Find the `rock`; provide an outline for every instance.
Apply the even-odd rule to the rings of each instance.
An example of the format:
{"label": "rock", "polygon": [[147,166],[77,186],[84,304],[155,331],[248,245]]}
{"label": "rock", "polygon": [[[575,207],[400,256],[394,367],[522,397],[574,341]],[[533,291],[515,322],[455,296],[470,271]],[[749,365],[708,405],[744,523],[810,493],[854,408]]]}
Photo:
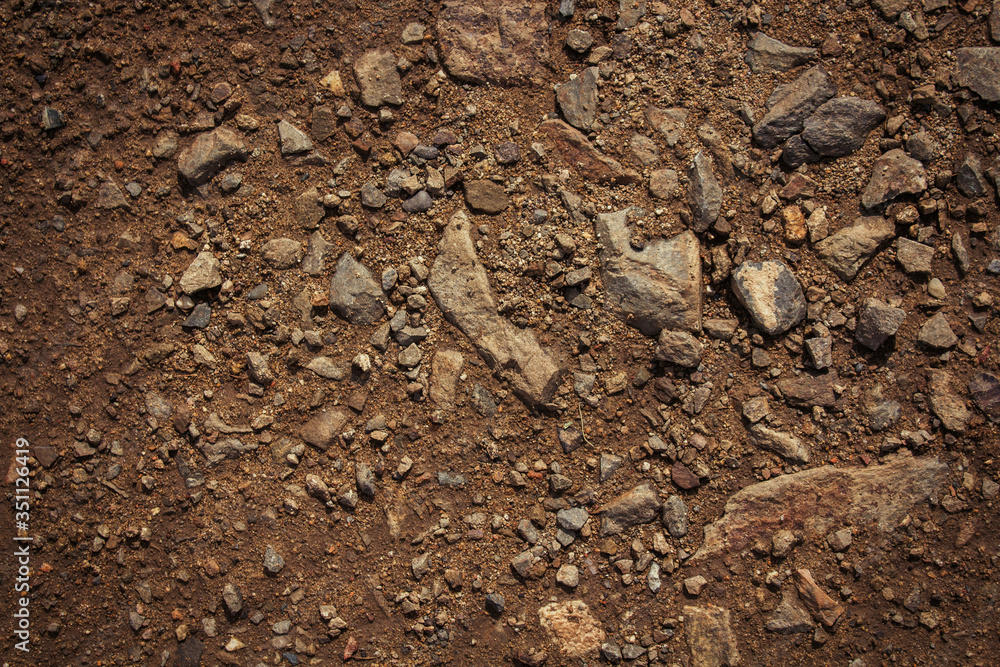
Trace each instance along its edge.
{"label": "rock", "polygon": [[754,141],[763,148],[773,148],[783,141],[802,131],[806,120],[822,105],[836,94],[836,84],[824,68],[818,64],[806,71],[790,84],[777,87],[767,101],[768,111],[759,122],[753,126]]}
{"label": "rock", "polygon": [[853,226],[845,228],[817,243],[814,247],[820,259],[836,274],[845,281],[853,280],[861,268],[878,250],[881,244],[895,236],[895,226],[890,222],[880,217],[860,217]]}
{"label": "rock", "polygon": [[422,352],[414,342],[402,350],[399,354],[397,359],[400,366],[407,369],[413,368],[419,365],[422,358]]}
{"label": "rock", "polygon": [[301,242],[286,238],[280,238],[278,239],[273,239],[264,244],[261,249],[262,258],[273,268],[280,270],[292,268],[298,264],[303,255],[303,250]]}
{"label": "rock", "polygon": [[575,508],[561,509],[557,511],[556,518],[558,525],[565,530],[570,531],[580,531],[589,519],[589,514],[585,509],[577,507]]}
{"label": "rock", "polygon": [[836,97],[822,104],[804,123],[802,138],[809,147],[819,155],[831,157],[844,156],[859,150],[870,132],[884,122],[886,118],[885,110],[875,102],[854,97]]}
{"label": "rock", "polygon": [[660,512],[661,504],[656,486],[651,481],[645,481],[619,496],[611,501],[600,510],[602,517],[602,523],[600,533],[602,537],[618,534],[628,527],[652,522]]}
{"label": "rock", "polygon": [[305,229],[315,229],[325,216],[325,209],[322,203],[320,195],[316,187],[312,187],[298,194],[294,201],[294,210],[296,219],[300,226]]}
{"label": "rock", "polygon": [[506,210],[509,204],[509,198],[501,185],[489,180],[476,180],[464,182],[464,187],[466,203],[473,212],[494,215]]}
{"label": "rock", "polygon": [[56,109],[46,106],[42,109],[41,120],[42,128],[47,131],[50,131],[62,128],[67,124],[61,112]]}
{"label": "rock", "polygon": [[686,121],[690,113],[690,109],[680,108],[671,108],[663,109],[653,106],[648,106],[645,110],[645,116],[648,123],[664,137],[668,147],[674,147],[685,130]]}
{"label": "rock", "polygon": [[485,0],[481,3],[471,4],[457,0],[447,0],[438,15],[437,34],[448,73],[460,81],[477,84],[492,83],[508,86],[526,83],[541,84],[548,73],[549,53],[549,27],[544,3],[519,3],[508,0]]}
{"label": "rock", "polygon": [[872,0],[871,4],[880,11],[883,17],[888,21],[895,21],[902,11],[906,9],[909,3],[908,0]]}
{"label": "rock", "polygon": [[655,357],[659,361],[690,368],[697,367],[700,363],[703,351],[703,346],[695,337],[686,332],[670,331],[664,329],[660,335]]}
{"label": "rock", "polygon": [[840,378],[835,370],[824,374],[812,375],[804,373],[797,377],[779,380],[777,386],[788,403],[794,407],[807,408],[818,406],[826,408],[830,408],[836,406],[836,396],[834,388]]}
{"label": "rock", "polygon": [[869,422],[872,429],[876,431],[881,431],[894,426],[899,420],[901,416],[901,405],[895,401],[884,401],[872,407],[869,411]]}
{"label": "rock", "polygon": [[700,486],[700,478],[690,470],[687,466],[680,462],[676,462],[671,467],[671,480],[680,488],[686,490],[697,488]]}
{"label": "rock", "polygon": [[161,160],[173,157],[178,149],[179,145],[179,134],[170,130],[165,130],[157,134],[151,153],[154,158]]}
{"label": "rock", "polygon": [[120,187],[114,182],[109,180],[101,184],[95,204],[98,207],[107,210],[123,209],[130,210],[131,206],[125,197]]}
{"label": "rock", "polygon": [[308,251],[301,263],[301,268],[304,273],[311,276],[318,276],[323,274],[325,270],[325,263],[324,258],[327,250],[334,246],[323,238],[321,232],[317,231],[309,236]]}
{"label": "rock", "polygon": [[895,335],[905,318],[905,311],[891,306],[877,299],[870,298],[865,300],[857,320],[857,324],[854,335],[856,340],[866,347],[874,351],[878,349],[888,337]]}
{"label": "rock", "polygon": [[398,106],[403,103],[401,80],[396,65],[396,57],[388,49],[375,49],[364,52],[355,62],[354,70],[360,91],[362,103],[369,107],[377,107],[387,104]]}
{"label": "rock", "polygon": [[626,169],[615,160],[604,155],[593,146],[580,131],[560,120],[547,120],[538,125],[538,131],[549,139],[553,145],[553,150],[563,162],[577,170],[583,175],[602,184],[633,184],[640,180],[639,174],[633,170]]}
{"label": "rock", "polygon": [[320,377],[339,381],[344,379],[347,372],[328,357],[318,356],[310,360],[305,366],[306,369],[311,371]]}
{"label": "rock", "polygon": [[965,430],[971,415],[966,407],[965,402],[961,397],[953,393],[952,387],[952,377],[946,370],[932,370],[930,374],[928,385],[928,396],[931,409],[941,422],[946,430],[962,434]]}
{"label": "rock", "polygon": [[660,169],[651,172],[649,186],[650,194],[655,198],[665,200],[670,200],[677,196],[679,189],[679,182],[677,170],[671,169]]}
{"label": "rock", "polygon": [[229,582],[224,585],[222,596],[227,612],[234,617],[238,617],[243,609],[243,597],[240,588],[234,584]]}
{"label": "rock", "polygon": [[471,236],[471,224],[464,212],[460,211],[453,215],[445,229],[427,284],[436,302],[448,321],[469,337],[493,372],[510,384],[514,392],[531,407],[539,407],[549,403],[565,372],[540,346],[530,330],[516,328],[506,319],[497,314],[497,305],[492,293],[487,272],[476,255]]}
{"label": "rock", "polygon": [[816,584],[808,569],[796,569],[793,574],[793,579],[801,601],[805,607],[814,618],[828,628],[833,627],[844,612],[844,608],[834,600]]}
{"label": "rock", "polygon": [[330,307],[342,317],[352,324],[369,325],[381,319],[385,312],[386,299],[384,294],[368,269],[353,258],[350,253],[344,253],[338,262],[335,274],[331,280],[330,297]]}
{"label": "rock", "polygon": [[932,272],[932,262],[934,254],[934,248],[900,236],[897,242],[897,259],[907,274],[928,274]]}
{"label": "rock", "polygon": [[663,526],[667,529],[671,536],[677,538],[684,537],[688,532],[689,525],[688,523],[687,508],[682,498],[677,495],[671,495],[663,504],[661,508],[661,521]]}
{"label": "rock", "polygon": [[371,209],[380,209],[385,206],[388,200],[385,194],[375,183],[367,182],[361,188],[360,193],[360,197],[362,205]]}
{"label": "rock", "polygon": [[983,174],[980,158],[974,153],[969,153],[958,166],[955,176],[955,184],[961,192],[968,197],[973,199],[984,196],[989,189],[988,184]]}
{"label": "rock", "polygon": [[418,213],[428,211],[433,205],[433,200],[426,190],[420,190],[417,194],[410,198],[405,200],[402,204],[402,209],[408,213]]}
{"label": "rock", "polygon": [[567,47],[579,54],[585,53],[593,45],[594,39],[591,33],[586,30],[574,28],[568,31],[565,42]]}
{"label": "rock", "polygon": [[758,445],[777,454],[787,461],[794,464],[808,464],[811,459],[809,448],[796,436],[767,427],[760,423],[756,423],[749,429],[751,434]]}
{"label": "rock", "polygon": [[970,47],[956,49],[955,54],[957,62],[954,77],[955,82],[960,86],[967,87],[985,100],[992,102],[1000,101],[1000,47]]}
{"label": "rock", "polygon": [[267,358],[259,353],[250,351],[246,355],[247,365],[250,376],[253,381],[265,387],[269,386],[274,382],[274,377],[269,367]]}
{"label": "rock", "polygon": [[428,551],[411,559],[411,570],[413,575],[416,580],[420,580],[424,576],[430,572],[430,558],[431,554]]}
{"label": "rock", "polygon": [[907,152],[913,157],[924,163],[931,162],[938,154],[940,147],[931,134],[925,131],[921,131],[911,135],[907,140],[906,145]]}
{"label": "rock", "polygon": [[193,143],[181,152],[178,158],[178,172],[183,180],[193,186],[198,186],[208,181],[228,163],[234,159],[245,160],[248,153],[242,137],[236,132],[226,127],[219,127],[212,131],[199,135]]}
{"label": "rock", "polygon": [[585,440],[583,434],[578,430],[572,427],[562,428],[557,429],[557,438],[561,447],[566,454],[570,453],[584,444]]}
{"label": "rock", "polygon": [[790,634],[810,632],[814,626],[808,611],[802,606],[794,586],[782,586],[782,601],[772,615],[768,617],[765,623],[765,627],[768,631],[783,635]]}
{"label": "rock", "polygon": [[730,613],[728,609],[711,605],[704,607],[685,606],[683,610],[686,636],[691,655],[690,667],[734,667],[740,664],[740,657],[735,636],[730,628]]}
{"label": "rock", "polygon": [[748,312],[756,325],[768,335],[775,336],[790,330],[806,316],[807,306],[801,285],[796,277],[783,262],[771,260],[762,262],[744,262],[732,272],[731,284],[737,299]]}
{"label": "rock", "polygon": [[306,134],[285,120],[281,120],[278,124],[278,129],[280,145],[280,151],[282,155],[291,155],[306,152],[313,149],[313,143]]}
{"label": "rock", "polygon": [[804,347],[812,367],[819,370],[833,366],[832,347],[832,338],[828,337],[818,337],[805,340]]}
{"label": "rock", "polygon": [[563,564],[558,570],[556,574],[556,582],[571,589],[576,588],[579,584],[580,577],[579,570],[575,565],[567,564]]}
{"label": "rock", "polygon": [[912,506],[927,499],[947,479],[948,466],[931,457],[896,456],[885,464],[868,467],[838,468],[829,465],[781,476],[745,487],[730,497],[726,504],[723,517],[705,528],[704,543],[693,558],[699,559],[721,553],[738,552],[747,549],[757,540],[768,539],[778,530],[800,531],[806,541],[823,539],[832,529],[849,523],[858,530],[877,530],[884,533],[894,530]]}
{"label": "rock", "polygon": [[722,203],[723,191],[712,169],[712,160],[700,150],[694,157],[688,171],[689,186],[688,187],[689,199],[693,214],[692,229],[696,232],[703,232],[715,222],[719,215]]}
{"label": "rock", "polygon": [[607,641],[602,644],[600,648],[600,655],[612,665],[618,665],[622,660],[622,653],[620,647],[613,641]]}
{"label": "rock", "polygon": [[873,166],[872,176],[862,195],[862,203],[865,208],[871,209],[891,201],[903,194],[919,194],[928,189],[924,167],[920,162],[906,155],[902,150],[897,148],[889,151],[876,160]]}
{"label": "rock", "polygon": [[429,391],[430,399],[442,408],[450,409],[454,407],[457,385],[463,368],[464,358],[462,354],[456,350],[438,349],[432,358]]}
{"label": "rock", "polygon": [[211,252],[206,251],[198,254],[182,275],[179,282],[181,291],[186,294],[194,294],[206,289],[212,289],[222,284],[222,279],[219,271],[220,263]]}
{"label": "rock", "polygon": [[285,565],[284,559],[275,550],[272,545],[267,545],[264,556],[263,563],[264,568],[267,573],[272,575],[276,575],[281,572]]}
{"label": "rock", "polygon": [[1000,422],[1000,380],[994,374],[987,372],[978,372],[969,380],[969,391],[976,404],[982,412],[994,422]]}
{"label": "rock", "polygon": [[784,144],[781,157],[784,163],[791,168],[794,169],[804,164],[811,164],[820,160],[822,156],[814,151],[802,138],[802,134],[797,134],[790,137]]}
{"label": "rock", "polygon": [[646,243],[642,250],[634,249],[629,240],[630,234],[627,221],[629,209],[615,212],[597,215],[595,225],[599,249],[602,280],[606,293],[607,305],[619,318],[648,336],[655,336],[665,329],[697,333],[701,331],[702,298],[700,246],[696,236],[688,230],[670,239],[655,239]]}
{"label": "rock", "polygon": [[201,662],[204,649],[204,643],[194,636],[190,635],[182,641],[178,641],[178,646],[176,667],[198,667],[203,663]]}
{"label": "rock", "polygon": [[748,49],[744,59],[753,73],[759,73],[767,70],[779,72],[783,72],[806,63],[817,58],[819,54],[816,48],[792,46],[769,37],[758,31],[749,42]]}
{"label": "rock", "polygon": [[827,535],[827,543],[834,552],[842,552],[846,550],[851,546],[853,541],[851,528],[845,528],[838,531],[832,532]]}
{"label": "rock", "polygon": [[572,659],[579,659],[596,657],[598,650],[606,638],[599,622],[590,613],[588,606],[581,600],[570,600],[565,602],[554,602],[546,605],[538,610],[540,624],[558,645],[562,654]]}
{"label": "rock", "polygon": [[947,349],[952,347],[958,343],[958,339],[952,330],[948,321],[944,313],[938,313],[927,321],[922,327],[918,336],[918,341],[923,344],[936,349]]}
{"label": "rock", "polygon": [[619,0],[619,18],[615,29],[622,32],[636,26],[641,18],[645,15],[647,7],[647,0]]}
{"label": "rock", "polygon": [[202,440],[199,448],[208,460],[210,466],[213,466],[225,460],[234,460],[239,458],[247,452],[254,451],[258,448],[258,444],[245,444],[237,438],[228,438],[212,442]]}
{"label": "rock", "polygon": [[329,410],[325,409],[302,426],[299,435],[306,443],[322,451],[328,449],[330,445],[336,442],[350,418],[350,413],[345,407],[336,407]]}
{"label": "rock", "polygon": [[375,495],[376,487],[375,477],[372,471],[368,465],[364,463],[358,463],[356,466],[355,479],[358,492],[370,498]]}
{"label": "rock", "polygon": [[598,99],[597,83],[599,78],[599,67],[590,67],[568,81],[556,87],[556,100],[563,115],[568,123],[579,130],[589,130],[593,124],[596,118]]}
{"label": "rock", "polygon": [[611,454],[602,453],[599,462],[599,481],[603,482],[609,479],[620,469],[623,462],[622,457]]}
{"label": "rock", "polygon": [[708,584],[708,580],[702,575],[695,575],[684,580],[683,584],[685,592],[690,596],[696,597],[700,595],[700,594]]}

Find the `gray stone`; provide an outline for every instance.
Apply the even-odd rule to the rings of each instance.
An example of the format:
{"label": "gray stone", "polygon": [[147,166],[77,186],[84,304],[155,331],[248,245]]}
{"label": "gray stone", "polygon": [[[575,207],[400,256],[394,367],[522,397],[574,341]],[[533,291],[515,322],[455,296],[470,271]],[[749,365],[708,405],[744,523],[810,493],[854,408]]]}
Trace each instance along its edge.
{"label": "gray stone", "polygon": [[356,484],[358,492],[367,497],[374,497],[376,489],[376,483],[374,474],[368,465],[364,463],[357,463],[355,473]]}
{"label": "gray stone", "polygon": [[422,190],[410,198],[405,200],[402,204],[402,209],[408,213],[418,213],[428,211],[433,205],[433,200],[426,190]]}
{"label": "gray stone", "polygon": [[647,0],[619,0],[619,18],[616,26],[616,30],[623,31],[636,26],[641,18],[645,15],[647,7]]}
{"label": "gray stone", "polygon": [[703,325],[705,333],[711,338],[719,340],[730,340],[735,333],[739,326],[739,321],[735,318],[717,318],[713,319],[708,319],[704,320]]}
{"label": "gray stone", "polygon": [[473,406],[477,411],[481,415],[488,418],[494,417],[498,411],[498,407],[491,393],[482,385],[477,383],[473,387],[471,402]]}
{"label": "gray stone", "polygon": [[790,84],[779,86],[775,89],[767,102],[768,111],[758,123],[753,126],[754,141],[763,148],[774,148],[783,141],[803,131],[806,119],[817,109],[836,94],[836,84],[824,68],[818,64],[806,71]]}
{"label": "gray stone", "polygon": [[874,431],[882,431],[894,427],[898,422],[901,417],[901,404],[895,401],[887,400],[879,403],[871,407],[868,412],[869,416],[869,424]]}
{"label": "gray stone", "polygon": [[350,418],[350,414],[346,407],[337,407],[323,410],[301,427],[299,435],[306,443],[320,450],[324,451],[337,440]]}
{"label": "gray stone", "polygon": [[855,339],[864,346],[874,351],[878,349],[888,337],[895,335],[905,318],[905,311],[891,306],[877,299],[870,298],[865,301],[858,317],[855,332]]}
{"label": "gray stone", "polygon": [[558,570],[556,574],[556,580],[559,584],[572,589],[576,588],[579,584],[580,579],[579,570],[577,566],[569,564],[563,564]]}
{"label": "gray stone", "polygon": [[400,352],[397,359],[400,366],[404,368],[413,368],[417,366],[422,359],[422,352],[416,344],[411,344]]}
{"label": "gray stone", "polygon": [[309,237],[308,246],[308,250],[300,265],[303,272],[311,276],[318,276],[323,274],[325,270],[325,254],[333,245],[326,241],[320,231],[316,231]]}
{"label": "gray stone", "polygon": [[685,632],[691,655],[690,667],[723,667],[740,665],[740,657],[736,638],[730,626],[730,613],[728,609],[711,605],[705,607],[683,606]]}
{"label": "gray stone", "polygon": [[486,611],[492,615],[497,616],[503,612],[505,607],[505,599],[503,595],[498,593],[491,593],[486,595],[485,602]]}
{"label": "gray stone", "polygon": [[699,366],[703,352],[703,346],[696,338],[687,332],[664,330],[660,334],[655,356],[657,360],[680,366],[691,368]]}
{"label": "gray stone", "polygon": [[42,126],[44,130],[50,131],[62,128],[67,124],[61,112],[56,109],[47,106],[42,109],[41,118]]}
{"label": "gray stone", "polygon": [[262,258],[273,268],[280,270],[292,268],[298,264],[303,255],[303,250],[301,242],[287,238],[271,239],[261,247],[261,252]]}
{"label": "gray stone", "polygon": [[906,145],[906,149],[910,154],[913,157],[924,163],[932,161],[937,155],[940,149],[939,145],[931,134],[923,130],[913,134],[907,139]]}
{"label": "gray stone", "polygon": [[814,625],[809,614],[798,599],[798,594],[794,586],[782,586],[782,601],[774,612],[765,620],[765,627],[768,631],[780,634],[788,634],[803,633],[812,631]]}
{"label": "gray stone", "polygon": [[278,129],[280,145],[280,151],[282,155],[291,155],[306,152],[312,150],[314,146],[310,138],[303,132],[285,120],[281,120],[278,124]]}
{"label": "gray stone", "polygon": [[210,322],[212,311],[208,303],[198,303],[187,318],[182,322],[182,326],[188,328],[204,329]]}
{"label": "gray stone", "polygon": [[401,40],[403,44],[418,44],[424,41],[425,35],[425,26],[418,22],[411,22],[406,25],[402,31]]}
{"label": "gray stone", "polygon": [[660,511],[661,503],[659,499],[658,490],[652,482],[645,481],[611,501],[600,510],[602,521],[600,532],[602,537],[621,533],[625,528],[636,525],[649,523],[656,519]]}
{"label": "gray stone", "polygon": [[816,48],[791,46],[767,36],[761,32],[757,32],[749,42],[748,49],[744,59],[754,73],[765,71],[783,72],[806,63],[817,58],[819,54]]}
{"label": "gray stone", "polygon": [[596,119],[598,100],[598,94],[597,83],[599,79],[599,67],[588,67],[581,73],[568,81],[556,87],[556,100],[563,115],[568,123],[578,129],[586,131],[590,129]]}
{"label": "gray stone", "polygon": [[696,236],[688,230],[670,239],[655,239],[646,243],[642,250],[637,250],[631,245],[627,220],[629,209],[597,215],[595,223],[603,284],[606,291],[606,303],[616,315],[648,336],[657,336],[662,329],[682,330],[697,334],[701,329],[702,297],[700,245]]}
{"label": "gray stone", "polygon": [[269,386],[274,381],[274,377],[269,367],[268,358],[257,352],[250,351],[246,353],[247,367],[251,378],[257,383],[265,387]]}
{"label": "gray stone", "polygon": [[414,578],[418,580],[430,572],[430,558],[431,554],[428,551],[411,559],[411,570]]}
{"label": "gray stone", "polygon": [[848,549],[852,544],[852,528],[846,528],[827,534],[827,543],[834,552],[842,552]]}
{"label": "gray stone", "polygon": [[912,506],[927,499],[948,477],[948,466],[932,457],[897,456],[883,465],[840,468],[828,465],[778,477],[745,487],[730,497],[726,504],[723,517],[705,528],[705,537],[702,547],[694,554],[695,559],[748,549],[757,540],[768,539],[778,530],[801,531],[806,542],[822,539],[832,530],[848,523],[860,530],[887,532],[893,531]]}
{"label": "gray stone", "polygon": [[806,315],[807,307],[801,285],[796,277],[783,262],[772,260],[763,262],[744,262],[732,272],[732,287],[738,300],[746,309],[757,326],[767,334],[773,336],[781,334],[798,324]]}
{"label": "gray stone", "polygon": [[194,294],[202,290],[215,288],[222,284],[222,278],[219,272],[220,264],[211,252],[206,251],[198,254],[182,275],[179,282],[181,291],[186,294]]}
{"label": "gray stone", "polygon": [[660,169],[651,172],[649,186],[650,194],[655,198],[663,200],[669,200],[674,198],[678,195],[679,189],[679,183],[678,172],[673,169]]}
{"label": "gray stone", "polygon": [[794,464],[808,464],[811,459],[809,448],[797,437],[791,434],[782,432],[765,426],[761,423],[757,423],[750,428],[750,432],[757,444],[761,447],[777,454],[787,461]]}
{"label": "gray stone", "polygon": [[120,187],[114,182],[109,180],[101,184],[95,204],[98,207],[107,210],[124,209],[129,210],[131,207]]}
{"label": "gray stone", "polygon": [[713,171],[711,158],[699,151],[694,157],[687,173],[689,183],[688,187],[689,201],[693,212],[692,229],[696,232],[703,232],[715,222],[719,215],[721,208],[723,196],[723,192],[719,182]]}
{"label": "gray stone", "polygon": [[682,498],[677,495],[671,495],[663,504],[661,510],[661,520],[662,524],[668,531],[671,536],[677,538],[683,537],[688,533],[689,525],[687,513],[687,508]]}
{"label": "gray stone", "polygon": [[316,187],[312,187],[298,194],[294,201],[294,210],[296,219],[300,226],[305,229],[315,229],[325,216],[325,208],[322,203],[320,195]]}
{"label": "gray stone", "polygon": [[690,113],[690,109],[680,108],[671,108],[663,109],[653,106],[648,106],[645,111],[647,122],[663,136],[669,148],[674,147],[684,132],[687,119]]}
{"label": "gray stone", "polygon": [[843,280],[848,281],[853,280],[861,268],[878,250],[881,245],[895,236],[895,225],[879,216],[859,218],[853,226],[845,228],[815,244],[814,248],[822,261]]}
{"label": "gray stone", "polygon": [[285,562],[283,558],[271,545],[267,545],[266,548],[263,561],[263,565],[266,572],[272,575],[275,575],[281,572],[285,565]]}
{"label": "gray stone", "polygon": [[556,518],[558,525],[564,529],[570,531],[580,531],[590,518],[588,513],[584,508],[576,508],[562,509],[557,511]]}
{"label": "gray stone", "polygon": [[971,47],[955,49],[957,63],[954,75],[957,84],[970,89],[985,100],[992,102],[1000,101],[1000,47]]}
{"label": "gray stone", "polygon": [[932,272],[932,262],[934,254],[934,248],[900,236],[897,242],[897,259],[907,274],[928,274]]}
{"label": "gray stone", "polygon": [[464,183],[465,198],[468,205],[473,212],[494,215],[503,211],[509,206],[509,198],[501,185],[489,180],[475,180]]}
{"label": "gray stone", "polygon": [[385,312],[385,296],[367,268],[355,260],[350,253],[344,253],[338,262],[335,274],[331,280],[330,297],[330,306],[338,314],[352,324],[369,325],[381,319]]}
{"label": "gray stone", "polygon": [[229,582],[224,585],[222,596],[226,609],[231,616],[237,616],[243,611],[243,597],[240,588],[234,584]]}
{"label": "gray stone", "polygon": [[902,150],[897,148],[889,151],[876,160],[873,166],[871,179],[862,194],[862,203],[865,208],[871,209],[891,201],[903,194],[920,194],[927,189],[926,175],[923,165],[918,161],[906,155]]}
{"label": "gray stone", "polygon": [[396,67],[396,58],[391,51],[384,49],[375,49],[364,52],[354,63],[354,70],[360,91],[362,103],[366,106],[377,107],[387,104],[398,106],[403,103],[401,80]]}
{"label": "gray stone", "polygon": [[320,377],[337,381],[343,380],[346,376],[346,370],[342,367],[336,364],[331,358],[323,356],[317,356],[310,360],[304,367]]}
{"label": "gray stone", "polygon": [[517,329],[506,319],[497,314],[497,305],[491,289],[487,272],[476,255],[471,236],[471,224],[466,214],[460,211],[453,215],[445,229],[427,284],[436,302],[448,321],[461,330],[474,343],[487,365],[502,379],[506,380],[517,395],[530,406],[538,407],[549,403],[565,372],[548,353],[541,348],[530,329]]}
{"label": "gray stone", "polygon": [[388,200],[385,194],[378,187],[374,182],[367,182],[361,188],[360,193],[360,197],[362,205],[368,208],[375,209],[380,209],[385,206]]}
{"label": "gray stone", "polygon": [[567,47],[579,54],[583,53],[590,49],[593,44],[594,39],[590,32],[586,30],[574,28],[568,31],[565,43]]}
{"label": "gray stone", "polygon": [[599,481],[603,483],[612,477],[621,467],[623,463],[622,457],[612,454],[602,453],[599,460]]}
{"label": "gray stone", "polygon": [[969,380],[969,391],[978,408],[993,422],[1000,422],[1000,380],[992,373],[980,371]]}
{"label": "gray stone", "polygon": [[785,143],[782,150],[782,161],[791,168],[795,169],[804,164],[808,164],[816,162],[820,160],[822,156],[812,149],[803,139],[801,134],[796,134],[789,138]]}
{"label": "gray stone", "polygon": [[198,186],[208,181],[228,163],[234,159],[245,160],[248,153],[242,137],[236,132],[226,127],[220,127],[210,132],[199,135],[193,143],[181,152],[178,158],[178,172],[185,182],[193,186]]}
{"label": "gray stone", "polygon": [[804,347],[813,368],[820,369],[824,369],[833,365],[832,348],[832,338],[827,336],[808,339],[804,342]]}
{"label": "gray stone", "polygon": [[622,660],[622,655],[620,647],[613,641],[609,640],[601,644],[600,649],[601,656],[609,663],[613,665],[619,664]]}
{"label": "gray stone", "polygon": [[822,156],[835,157],[844,156],[859,150],[870,132],[884,122],[886,118],[885,110],[875,102],[854,97],[836,97],[824,103],[805,121],[802,138],[814,152]]}
{"label": "gray stone", "polygon": [[984,176],[979,155],[969,152],[958,166],[955,176],[955,184],[963,194],[970,198],[976,198],[984,196],[989,189],[988,184]]}
{"label": "gray stone", "polygon": [[209,465],[213,466],[225,460],[234,460],[239,458],[244,454],[258,449],[258,444],[245,444],[240,440],[236,438],[229,438],[225,439],[221,439],[213,443],[203,439],[198,447],[208,461]]}
{"label": "gray stone", "polygon": [[175,132],[169,130],[165,130],[157,134],[151,153],[155,159],[168,159],[174,156],[179,146],[179,135]]}
{"label": "gray stone", "polygon": [[936,349],[947,349],[954,346],[958,343],[958,339],[952,330],[948,321],[944,313],[938,313],[927,321],[922,327],[918,336],[918,341],[923,344]]}

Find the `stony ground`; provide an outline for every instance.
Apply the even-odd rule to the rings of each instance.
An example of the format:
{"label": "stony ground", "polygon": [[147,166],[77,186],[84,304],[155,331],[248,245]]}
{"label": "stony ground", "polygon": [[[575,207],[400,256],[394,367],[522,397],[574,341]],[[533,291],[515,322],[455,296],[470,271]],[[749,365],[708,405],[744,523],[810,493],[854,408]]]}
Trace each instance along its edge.
{"label": "stony ground", "polygon": [[[0,334],[3,458],[11,500],[19,465],[7,443],[30,440],[31,652],[24,655],[4,631],[4,665],[526,664],[793,665],[994,665],[1000,644],[997,515],[1000,397],[996,348],[1000,251],[996,107],[1000,82],[1000,10],[985,0],[853,0],[843,3],[585,1],[382,3],[352,0],[206,0],[73,3],[15,0],[1,6]],[[2,569],[5,619],[14,611],[14,560]],[[5,539],[14,537],[13,501],[2,522]]]}

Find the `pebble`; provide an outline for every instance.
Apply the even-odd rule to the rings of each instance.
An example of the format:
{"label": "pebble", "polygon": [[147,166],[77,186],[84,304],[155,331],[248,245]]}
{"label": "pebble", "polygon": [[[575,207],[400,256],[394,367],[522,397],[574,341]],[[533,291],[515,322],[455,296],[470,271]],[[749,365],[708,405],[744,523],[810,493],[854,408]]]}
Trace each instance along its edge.
{"label": "pebble", "polygon": [[732,286],[737,299],[748,311],[756,325],[768,335],[774,336],[785,332],[800,322],[806,315],[807,307],[801,285],[796,277],[783,262],[771,260],[763,262],[745,262],[737,267],[732,274]]}

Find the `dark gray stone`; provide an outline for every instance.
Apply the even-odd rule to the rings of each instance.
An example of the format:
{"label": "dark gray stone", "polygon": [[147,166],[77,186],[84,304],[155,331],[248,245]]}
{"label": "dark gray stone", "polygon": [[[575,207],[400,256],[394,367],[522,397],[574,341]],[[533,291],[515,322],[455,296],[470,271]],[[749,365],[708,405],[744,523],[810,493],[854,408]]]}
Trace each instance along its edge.
{"label": "dark gray stone", "polygon": [[817,65],[806,71],[790,84],[777,87],[767,101],[768,110],[759,123],[753,126],[754,141],[763,148],[774,148],[783,141],[802,131],[806,120],[818,108],[837,93],[835,82],[821,65]]}
{"label": "dark gray stone", "polygon": [[1000,47],[971,47],[956,49],[955,53],[957,62],[955,73],[955,80],[959,86],[967,87],[987,101],[994,102],[1000,101]]}
{"label": "dark gray stone", "polygon": [[955,176],[955,184],[961,192],[968,197],[975,198],[984,196],[989,188],[984,176],[979,155],[969,152],[958,166]]}
{"label": "dark gray stone", "polygon": [[271,575],[275,575],[281,572],[285,565],[284,559],[271,545],[267,545],[265,551],[263,563],[265,571]]}
{"label": "dark gray stone", "polygon": [[291,155],[306,152],[313,149],[313,143],[305,133],[286,121],[282,120],[278,124],[278,129],[280,145],[280,151],[282,155]]}
{"label": "dark gray stone", "polygon": [[601,509],[602,521],[600,532],[602,537],[621,533],[627,527],[651,522],[656,519],[660,511],[661,504],[657,488],[651,481],[646,481],[614,499]]}
{"label": "dark gray stone", "polygon": [[596,119],[598,100],[598,94],[597,83],[599,79],[599,67],[589,67],[577,76],[569,81],[560,85],[556,89],[556,99],[560,109],[567,122],[578,129],[585,131],[590,129]]}
{"label": "dark gray stone", "polygon": [[486,595],[485,602],[486,611],[492,615],[497,616],[501,614],[505,607],[505,599],[503,595],[498,593],[491,593]]}
{"label": "dark gray stone", "polygon": [[870,298],[865,301],[858,317],[855,332],[855,339],[864,346],[874,351],[878,349],[888,337],[895,335],[905,318],[905,311],[891,306],[877,299]]}
{"label": "dark gray stone", "polygon": [[670,535],[676,538],[684,537],[688,533],[689,525],[687,513],[687,508],[682,498],[677,495],[671,495],[663,504],[661,510],[661,521],[663,525],[668,531]]}
{"label": "dark gray stone", "polygon": [[1000,422],[1000,381],[995,374],[984,372],[978,372],[969,380],[969,391],[976,404],[982,412],[994,422]]}
{"label": "dark gray stone", "polygon": [[885,110],[875,102],[854,97],[836,97],[823,104],[805,121],[802,138],[817,154],[829,157],[844,156],[859,150],[870,132],[886,120]]}
{"label": "dark gray stone", "polygon": [[785,143],[782,153],[782,161],[790,168],[795,169],[804,164],[808,164],[818,162],[822,157],[811,148],[802,138],[802,134],[796,134],[789,138]]}
{"label": "dark gray stone", "polygon": [[202,329],[208,326],[212,314],[211,307],[206,303],[198,303],[189,316],[183,321],[182,326],[188,328],[193,328]]}
{"label": "dark gray stone", "polygon": [[894,427],[898,422],[901,417],[901,404],[895,401],[887,400],[874,405],[868,412],[869,416],[869,423],[872,429],[878,432]]}
{"label": "dark gray stone", "polygon": [[405,200],[402,204],[403,210],[409,213],[418,213],[428,211],[433,205],[433,200],[426,190],[421,190],[412,197]]}
{"label": "dark gray stone", "polygon": [[385,296],[367,268],[354,260],[350,253],[344,253],[338,262],[335,274],[331,281],[330,298],[330,305],[339,315],[353,324],[370,325],[382,318],[385,312]]}
{"label": "dark gray stone", "polygon": [[717,220],[721,209],[723,194],[721,186],[713,171],[711,158],[700,150],[694,157],[688,170],[689,188],[689,199],[693,214],[692,229],[696,232],[703,232]]}

